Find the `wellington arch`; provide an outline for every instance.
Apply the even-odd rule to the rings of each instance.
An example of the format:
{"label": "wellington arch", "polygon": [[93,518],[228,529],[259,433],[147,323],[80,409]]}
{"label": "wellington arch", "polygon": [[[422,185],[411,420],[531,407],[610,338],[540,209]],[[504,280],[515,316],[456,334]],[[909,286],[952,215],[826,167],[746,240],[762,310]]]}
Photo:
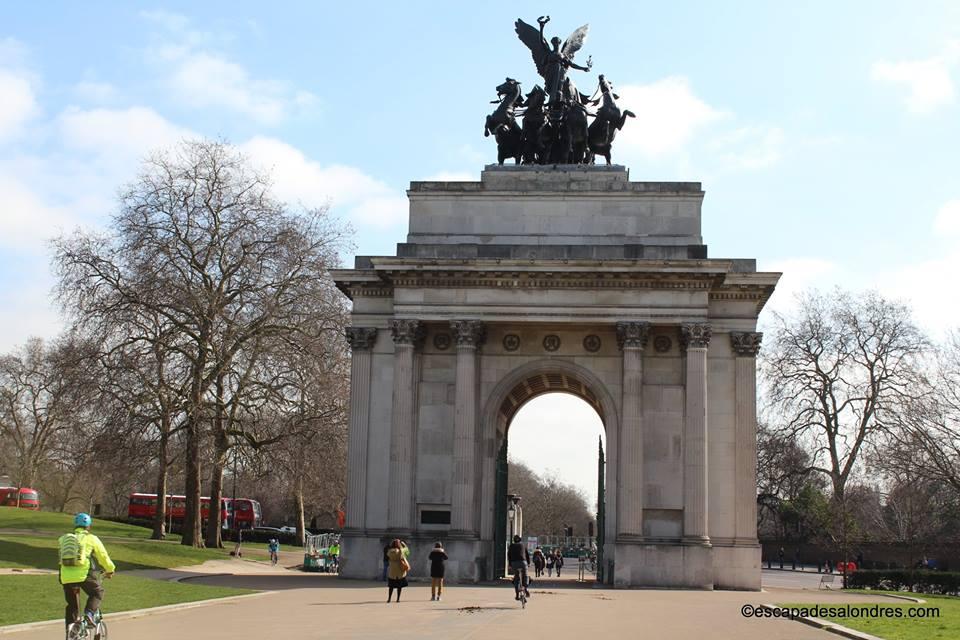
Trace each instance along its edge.
{"label": "wellington arch", "polygon": [[616,586],[760,589],[760,550],[756,534],[756,357],[762,336],[756,332],[757,317],[781,274],[757,272],[754,259],[709,259],[701,234],[702,189],[700,183],[634,182],[622,166],[487,166],[478,182],[412,182],[409,191],[409,234],[394,256],[357,256],[354,268],[333,273],[339,287],[354,302],[348,338],[353,352],[349,441],[347,518],[342,549],[343,577],[378,578],[384,543],[400,536],[411,546],[412,576],[427,574],[426,557],[435,540],[442,540],[449,556],[447,577],[459,581],[488,580],[500,575],[503,539],[500,508],[506,491],[498,475],[508,424],[520,406],[539,394],[562,390],[584,399],[599,413],[607,436],[603,538],[603,581]]}

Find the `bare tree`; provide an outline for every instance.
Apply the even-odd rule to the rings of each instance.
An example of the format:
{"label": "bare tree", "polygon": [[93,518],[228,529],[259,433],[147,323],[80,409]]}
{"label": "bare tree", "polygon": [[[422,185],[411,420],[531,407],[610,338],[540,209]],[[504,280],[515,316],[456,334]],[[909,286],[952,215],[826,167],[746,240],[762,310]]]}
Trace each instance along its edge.
{"label": "bare tree", "polygon": [[838,290],[828,294],[809,292],[798,299],[799,307],[795,315],[775,314],[773,335],[766,341],[761,370],[767,395],[774,409],[775,430],[808,448],[812,459],[811,469],[824,474],[830,481],[833,499],[843,505],[846,487],[866,447],[875,445],[896,420],[905,401],[913,396],[918,370],[918,360],[928,346],[925,338],[912,322],[909,307],[890,301],[873,292],[856,295]]}
{"label": "bare tree", "polygon": [[581,491],[572,485],[564,483],[554,475],[540,476],[518,460],[509,460],[509,492],[522,496],[523,504],[524,530],[536,535],[564,535],[564,526],[571,526],[585,534],[586,523],[593,520],[587,500]]}
{"label": "bare tree", "polygon": [[[12,450],[17,487],[36,486],[41,469],[55,463],[68,433],[78,427],[86,408],[82,378],[73,371],[76,361],[69,339],[65,338],[50,346],[45,345],[42,340],[34,338],[13,353],[0,357],[0,431]],[[71,455],[80,456],[81,451],[71,451]]]}
{"label": "bare tree", "polygon": [[55,262],[59,275],[58,295],[67,309],[84,311],[99,307],[138,317],[158,316],[180,336],[174,348],[186,371],[183,386],[187,391],[183,404],[184,414],[186,507],[183,536],[184,545],[202,546],[200,505],[202,444],[209,431],[212,387],[228,372],[238,354],[256,340],[291,333],[314,311],[317,291],[344,244],[347,230],[330,220],[325,210],[294,211],[272,197],[269,180],[255,172],[235,149],[220,141],[187,141],[171,150],[154,154],[145,163],[140,177],[122,191],[119,209],[106,236],[80,233],[57,240]]}

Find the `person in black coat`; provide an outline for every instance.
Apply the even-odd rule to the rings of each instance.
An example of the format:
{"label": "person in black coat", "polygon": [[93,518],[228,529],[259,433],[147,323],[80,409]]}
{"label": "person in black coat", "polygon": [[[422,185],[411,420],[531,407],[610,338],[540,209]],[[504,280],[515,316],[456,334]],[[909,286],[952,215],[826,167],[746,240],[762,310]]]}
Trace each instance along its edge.
{"label": "person in black coat", "polygon": [[442,542],[436,542],[433,549],[429,555],[429,559],[431,563],[430,576],[431,574],[431,601],[440,601],[442,596],[443,582],[445,570],[445,562],[448,558],[442,546]]}

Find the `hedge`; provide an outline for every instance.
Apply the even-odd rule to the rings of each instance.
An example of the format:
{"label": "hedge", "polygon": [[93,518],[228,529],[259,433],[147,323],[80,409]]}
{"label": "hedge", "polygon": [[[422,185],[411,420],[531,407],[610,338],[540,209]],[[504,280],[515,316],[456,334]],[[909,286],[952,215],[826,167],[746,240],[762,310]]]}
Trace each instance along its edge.
{"label": "hedge", "polygon": [[849,575],[847,581],[847,588],[856,589],[876,589],[900,591],[902,590],[921,593],[949,595],[960,595],[960,572],[950,572],[918,570],[858,570]]}

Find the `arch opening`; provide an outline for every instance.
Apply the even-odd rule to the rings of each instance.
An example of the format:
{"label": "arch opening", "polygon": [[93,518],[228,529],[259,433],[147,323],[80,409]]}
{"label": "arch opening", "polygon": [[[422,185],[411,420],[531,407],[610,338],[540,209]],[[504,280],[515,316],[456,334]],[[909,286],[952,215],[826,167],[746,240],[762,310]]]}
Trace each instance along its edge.
{"label": "arch opening", "polygon": [[[488,399],[485,413],[497,451],[494,475],[493,515],[494,563],[496,576],[504,565],[511,524],[507,520],[513,516],[509,508],[510,468],[507,451],[515,451],[516,430],[510,427],[519,425],[522,430],[525,420],[541,424],[533,429],[543,437],[555,438],[560,434],[539,429],[556,420],[537,408],[551,396],[565,398],[592,417],[584,421],[592,424],[585,429],[580,424],[579,435],[587,437],[574,447],[568,458],[554,474],[542,473],[549,464],[533,467],[554,482],[551,486],[556,488],[568,483],[583,488],[585,476],[594,479],[586,492],[586,512],[571,522],[560,523],[573,528],[573,536],[565,536],[567,528],[547,533],[551,544],[572,555],[573,566],[568,575],[577,576],[577,549],[581,544],[594,561],[593,566],[597,580],[604,580],[604,544],[615,529],[616,461],[617,410],[612,396],[594,372],[571,362],[550,359],[526,364],[503,378]],[[578,465],[583,473],[575,480],[563,469]],[[523,496],[523,502],[530,507],[537,496]],[[532,535],[542,536],[546,532],[527,530]],[[563,437],[577,430],[567,427]],[[531,418],[523,418],[530,411]]]}

